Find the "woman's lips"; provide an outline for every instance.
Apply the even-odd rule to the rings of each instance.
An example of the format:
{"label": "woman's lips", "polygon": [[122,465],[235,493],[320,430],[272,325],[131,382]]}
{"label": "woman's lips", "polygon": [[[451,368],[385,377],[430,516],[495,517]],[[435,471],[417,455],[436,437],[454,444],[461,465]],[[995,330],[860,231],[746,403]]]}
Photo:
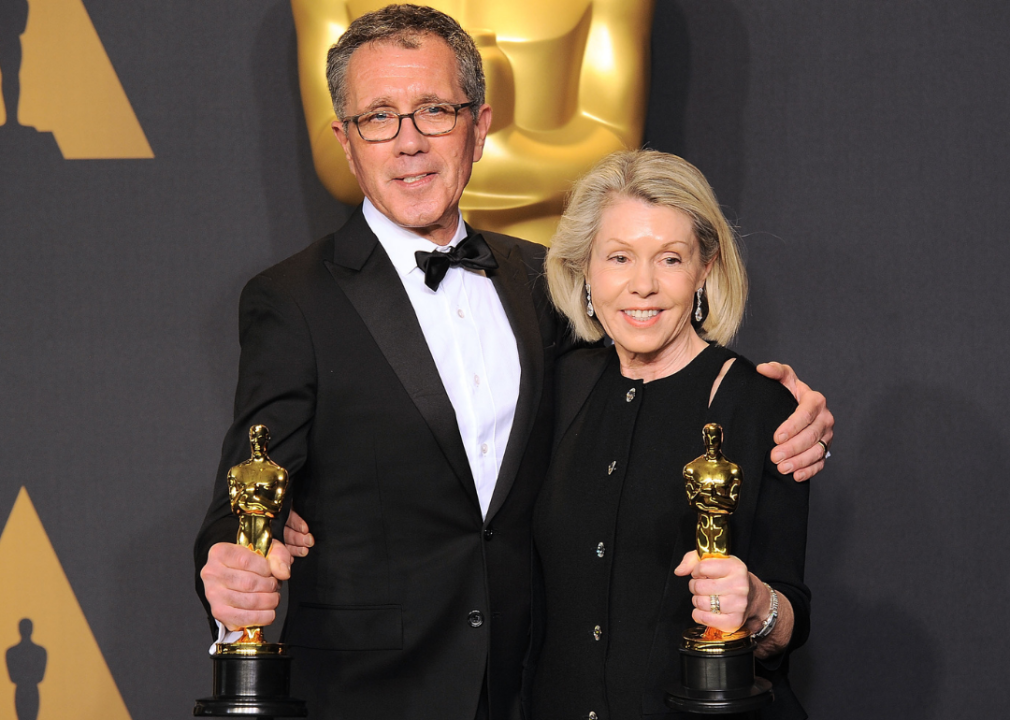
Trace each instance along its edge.
{"label": "woman's lips", "polygon": [[621,311],[625,317],[631,324],[641,327],[645,327],[650,326],[656,322],[662,311],[658,309],[637,310],[635,309],[626,309]]}

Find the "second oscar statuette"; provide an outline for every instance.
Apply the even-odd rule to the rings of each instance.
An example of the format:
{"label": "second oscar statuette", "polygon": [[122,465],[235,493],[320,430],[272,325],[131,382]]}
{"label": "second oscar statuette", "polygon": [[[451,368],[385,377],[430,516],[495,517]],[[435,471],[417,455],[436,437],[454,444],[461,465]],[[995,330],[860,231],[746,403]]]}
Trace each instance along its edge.
{"label": "second oscar statuette", "polygon": [[[247,627],[242,629],[242,636],[234,643],[218,643],[212,656],[214,696],[197,700],[193,715],[203,717],[243,717],[252,718],[307,717],[307,709],[303,701],[290,697],[290,682],[291,658],[283,644],[265,642],[262,627]],[[280,511],[288,484],[288,472],[268,458],[269,431],[264,425],[254,425],[249,432],[252,457],[229,470],[227,480],[232,510],[239,518],[237,543],[265,557],[268,553],[272,542],[271,521]]]}
{"label": "second oscar statuette", "polygon": [[[748,712],[772,700],[771,685],[766,679],[755,677],[754,668],[755,641],[747,631],[742,629],[730,632],[699,625],[686,629],[680,644],[681,676],[673,681],[666,700],[668,706],[678,711],[701,714],[724,714]],[[683,474],[689,504],[697,511],[696,548],[699,557],[728,557],[730,553],[730,534],[729,517],[736,508],[743,476],[740,468],[725,457],[721,451],[723,432],[720,425],[711,422],[702,429],[706,453],[684,467]]]}

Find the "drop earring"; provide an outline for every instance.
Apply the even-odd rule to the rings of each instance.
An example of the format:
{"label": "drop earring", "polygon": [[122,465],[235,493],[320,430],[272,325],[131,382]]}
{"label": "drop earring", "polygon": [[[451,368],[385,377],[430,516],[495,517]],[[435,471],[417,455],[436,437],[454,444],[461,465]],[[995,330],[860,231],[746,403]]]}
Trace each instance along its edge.
{"label": "drop earring", "polygon": [[692,327],[697,331],[701,331],[703,325],[707,319],[709,314],[709,303],[705,286],[696,291],[696,306],[690,320]]}
{"label": "drop earring", "polygon": [[586,311],[589,317],[594,317],[594,308],[592,303],[590,285],[587,280],[585,287],[586,287],[586,298],[587,302]]}

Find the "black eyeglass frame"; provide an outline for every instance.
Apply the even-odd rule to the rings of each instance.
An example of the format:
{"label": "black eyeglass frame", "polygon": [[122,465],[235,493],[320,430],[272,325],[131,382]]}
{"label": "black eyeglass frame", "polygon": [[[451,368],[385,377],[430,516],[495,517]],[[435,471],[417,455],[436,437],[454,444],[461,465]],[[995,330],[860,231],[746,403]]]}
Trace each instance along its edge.
{"label": "black eyeglass frame", "polygon": [[[365,138],[361,131],[359,122],[360,118],[385,111],[371,111],[342,119],[346,131],[347,125],[353,122],[362,140],[368,143],[375,144],[392,141],[398,136],[402,128],[402,120],[409,117],[418,133],[427,137],[434,137],[446,135],[453,131],[457,123],[460,110],[473,107],[476,103],[472,101],[458,104],[446,103],[429,103],[409,113],[384,112],[389,116],[396,117],[398,122],[397,130],[391,137],[380,140],[372,140]],[[422,131],[418,126],[415,117],[416,113],[431,107],[445,107],[452,108],[454,112],[453,123],[452,127],[445,131],[432,133]]]}

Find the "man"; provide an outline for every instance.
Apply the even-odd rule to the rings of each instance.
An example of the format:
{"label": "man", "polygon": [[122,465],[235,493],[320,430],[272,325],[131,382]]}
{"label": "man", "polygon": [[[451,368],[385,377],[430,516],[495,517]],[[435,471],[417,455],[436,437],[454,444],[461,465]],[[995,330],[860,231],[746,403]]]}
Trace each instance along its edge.
{"label": "man", "polygon": [[[338,119],[332,128],[367,199],[343,228],[251,280],[242,294],[240,332],[242,351],[233,425],[226,438],[213,501],[195,548],[209,614],[230,630],[273,621],[279,580],[291,580],[284,640],[294,646],[293,695],[306,698],[312,718],[469,720],[518,718],[521,668],[528,641],[532,507],[546,470],[552,439],[554,362],[568,334],[552,310],[542,278],[543,247],[495,233],[476,235],[463,224],[457,205],[491,124],[477,48],[454,20],[430,8],[393,6],[357,19],[329,53],[328,76]],[[291,473],[293,508],[311,527],[315,547],[292,577],[289,549],[277,542],[266,560],[234,544],[235,522],[228,509],[225,474],[248,454],[246,434],[253,424],[265,424],[274,438],[270,456]],[[822,451],[816,440],[830,441],[832,421],[819,394],[808,393],[787,437],[820,412],[817,422],[779,450],[787,462],[818,469]]]}

